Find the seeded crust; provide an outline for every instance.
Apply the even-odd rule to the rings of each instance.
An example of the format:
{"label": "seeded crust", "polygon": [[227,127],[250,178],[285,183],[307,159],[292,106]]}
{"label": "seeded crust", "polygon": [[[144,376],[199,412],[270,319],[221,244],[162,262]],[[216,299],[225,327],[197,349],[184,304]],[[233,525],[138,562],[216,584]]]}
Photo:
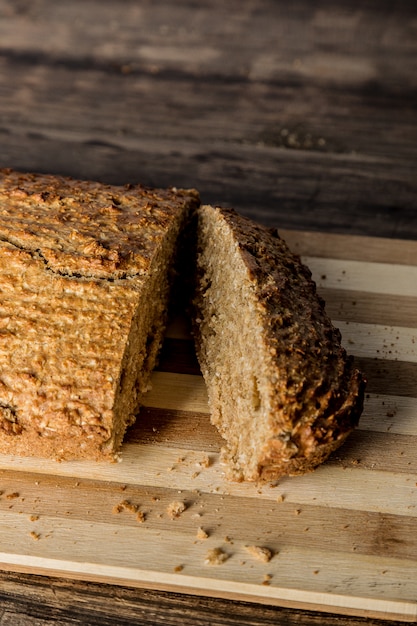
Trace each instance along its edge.
{"label": "seeded crust", "polygon": [[226,209],[204,206],[197,209],[197,273],[194,303],[194,331],[197,354],[208,391],[212,420],[225,440],[223,456],[230,478],[237,480],[264,481],[311,471],[339,447],[357,424],[363,407],[364,379],[342,347],[340,332],[333,326],[324,309],[324,302],[317,294],[310,272],[290,250],[275,230],[270,230]]}
{"label": "seeded crust", "polygon": [[133,422],[142,394],[146,392],[164,331],[171,275],[180,233],[191,209],[199,204],[197,192],[172,189],[153,190],[137,186],[118,187],[60,177],[19,173],[8,170],[0,170],[0,453],[41,456],[62,459],[88,458],[100,460],[116,458],[127,426]]}

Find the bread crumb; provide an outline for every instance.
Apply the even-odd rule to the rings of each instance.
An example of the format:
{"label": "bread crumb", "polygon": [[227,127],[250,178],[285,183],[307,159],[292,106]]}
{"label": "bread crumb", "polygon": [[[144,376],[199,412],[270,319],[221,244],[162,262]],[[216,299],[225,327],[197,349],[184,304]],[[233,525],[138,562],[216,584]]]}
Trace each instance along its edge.
{"label": "bread crumb", "polygon": [[272,575],[270,574],[265,574],[262,583],[264,585],[270,585],[270,582],[272,578]]}
{"label": "bread crumb", "polygon": [[295,509],[294,511],[294,515],[298,515],[297,516],[301,514],[301,509]]}
{"label": "bread crumb", "polygon": [[246,551],[256,558],[258,560],[266,563],[270,561],[273,556],[273,552],[268,548],[254,545],[245,546]]}
{"label": "bread crumb", "polygon": [[201,527],[200,526],[197,530],[197,535],[196,533],[197,538],[203,540],[208,538],[209,536],[207,532]]}
{"label": "bread crumb", "polygon": [[223,564],[230,556],[220,548],[213,548],[208,551],[204,562],[206,565],[215,566]]}
{"label": "bread crumb", "polygon": [[174,567],[174,572],[181,572],[184,568],[184,566],[182,565],[178,565]]}
{"label": "bread crumb", "polygon": [[282,494],[277,497],[277,502],[281,503],[284,502],[285,498],[286,497]]}
{"label": "bread crumb", "polygon": [[121,511],[126,511],[130,513],[137,513],[138,511],[138,506],[133,504],[130,501],[126,500],[121,501],[121,502],[114,506],[112,510],[113,514],[117,514],[123,512]]}
{"label": "bread crumb", "polygon": [[195,464],[199,467],[202,467],[206,468],[210,467],[211,461],[209,456],[207,454],[202,460]]}
{"label": "bread crumb", "polygon": [[40,538],[40,534],[33,531],[31,531],[30,534],[31,538],[36,541],[38,541]]}
{"label": "bread crumb", "polygon": [[140,511],[138,511],[136,515],[136,519],[139,523],[143,523],[146,519],[146,515],[144,512]]}
{"label": "bread crumb", "polygon": [[33,515],[33,514],[29,516],[29,520],[33,522],[37,521],[38,519],[39,521],[39,515]]}
{"label": "bread crumb", "polygon": [[168,515],[171,519],[175,519],[179,517],[186,510],[186,506],[184,502],[180,501],[174,501],[169,504],[166,510]]}
{"label": "bread crumb", "polygon": [[6,499],[10,499],[9,500],[18,498],[20,494],[18,492],[14,492],[6,495]]}

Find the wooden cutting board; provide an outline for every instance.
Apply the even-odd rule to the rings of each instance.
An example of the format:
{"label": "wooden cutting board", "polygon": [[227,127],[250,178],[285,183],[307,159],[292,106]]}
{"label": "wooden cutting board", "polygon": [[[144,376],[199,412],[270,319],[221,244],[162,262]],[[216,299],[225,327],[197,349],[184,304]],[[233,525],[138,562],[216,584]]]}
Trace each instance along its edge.
{"label": "wooden cutting board", "polygon": [[[417,242],[412,242],[285,231],[282,235],[310,266],[332,317],[343,332],[344,343],[368,377],[366,405],[359,428],[332,458],[311,475],[281,480],[277,486],[227,483],[218,459],[221,440],[209,422],[206,393],[184,320],[174,320],[168,331],[160,364],[138,422],[128,434],[120,464],[101,464],[86,462],[59,463],[42,460],[0,456],[0,566],[5,569],[212,596],[263,603],[416,622],[417,614]],[[216,565],[210,555],[217,550],[226,560]],[[261,559],[264,546],[274,554],[268,562]],[[176,517],[173,511],[184,508]]]}

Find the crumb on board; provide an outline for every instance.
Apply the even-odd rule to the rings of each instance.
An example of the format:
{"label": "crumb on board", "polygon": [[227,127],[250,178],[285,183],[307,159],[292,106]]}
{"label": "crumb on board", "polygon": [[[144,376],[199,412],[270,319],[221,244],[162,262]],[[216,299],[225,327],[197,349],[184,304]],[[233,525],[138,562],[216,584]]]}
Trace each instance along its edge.
{"label": "crumb on board", "polygon": [[265,585],[270,585],[270,582],[272,578],[272,575],[270,574],[265,574],[263,578],[262,584]]}
{"label": "crumb on board", "polygon": [[9,500],[18,498],[20,494],[17,492],[13,492],[6,495],[6,499],[10,499]]}
{"label": "crumb on board", "polygon": [[136,515],[136,520],[140,523],[141,523],[145,522],[146,518],[146,514],[144,512],[140,511],[138,511]]}
{"label": "crumb on board", "polygon": [[171,519],[175,519],[179,517],[186,510],[186,506],[184,502],[182,501],[173,501],[168,505],[166,510],[168,515]]}
{"label": "crumb on board", "polygon": [[128,500],[123,500],[114,506],[111,513],[115,514],[122,513],[120,512],[125,511],[133,514],[137,514],[139,509],[138,505],[136,505],[132,503]]}
{"label": "crumb on board", "polygon": [[29,520],[32,522],[38,521],[39,519],[39,515],[38,515],[33,514],[29,516]]}
{"label": "crumb on board", "polygon": [[230,556],[221,549],[217,547],[209,550],[206,555],[206,557],[204,562],[206,565],[215,566],[223,564]]}
{"label": "crumb on board", "polygon": [[40,534],[35,532],[36,531],[32,531],[29,533],[31,538],[36,541],[38,541],[40,538]]}
{"label": "crumb on board", "polygon": [[201,527],[200,526],[197,530],[196,537],[199,539],[203,540],[208,538],[209,536],[207,532]]}
{"label": "crumb on board", "polygon": [[265,563],[270,561],[273,556],[273,552],[269,548],[261,546],[251,545],[247,545],[249,546],[245,546],[246,551],[258,560]]}
{"label": "crumb on board", "polygon": [[184,566],[182,565],[178,565],[174,567],[174,572],[181,572],[184,568]]}
{"label": "crumb on board", "polygon": [[277,498],[277,502],[280,503],[284,502],[285,498],[286,497],[282,494],[280,494]]}
{"label": "crumb on board", "polygon": [[207,454],[205,457],[196,463],[197,467],[206,468],[210,467],[211,461],[210,457]]}

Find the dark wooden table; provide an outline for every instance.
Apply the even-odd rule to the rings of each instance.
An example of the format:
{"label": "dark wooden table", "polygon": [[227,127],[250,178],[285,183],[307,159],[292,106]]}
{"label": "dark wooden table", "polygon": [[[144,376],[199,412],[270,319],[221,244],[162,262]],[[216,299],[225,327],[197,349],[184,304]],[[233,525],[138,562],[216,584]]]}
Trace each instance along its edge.
{"label": "dark wooden table", "polygon": [[[148,185],[197,187],[203,201],[231,206],[248,215],[276,227],[373,235],[401,239],[417,239],[417,6],[415,1],[327,0],[286,2],[279,0],[158,0],[0,0],[0,166],[30,171],[57,173],[115,183],[140,182]],[[374,619],[346,617],[153,591],[0,572],[0,624],[56,625],[79,624],[216,624],[355,625],[384,623]]]}

